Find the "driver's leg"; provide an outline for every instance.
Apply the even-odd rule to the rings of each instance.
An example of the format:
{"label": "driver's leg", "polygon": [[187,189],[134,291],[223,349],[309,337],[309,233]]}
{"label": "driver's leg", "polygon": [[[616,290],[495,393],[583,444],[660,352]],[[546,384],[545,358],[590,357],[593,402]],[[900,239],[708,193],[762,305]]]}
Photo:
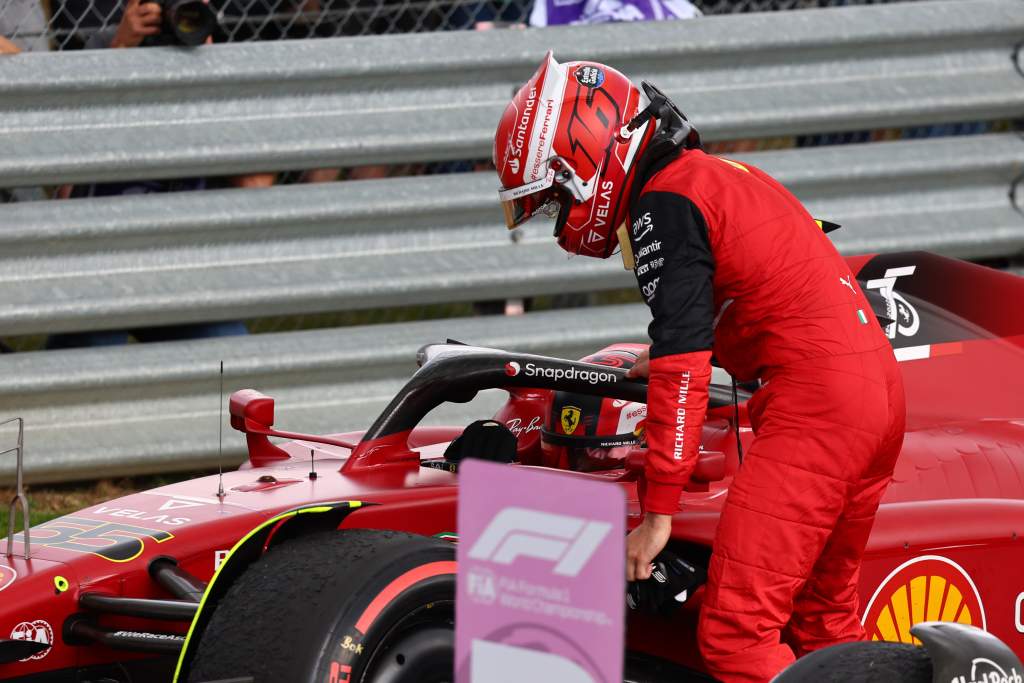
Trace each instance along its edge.
{"label": "driver's leg", "polygon": [[[710,673],[725,682],[766,682],[796,659],[793,652],[781,639],[782,630],[792,614],[794,596],[799,593],[828,537],[832,522],[840,515],[846,492],[820,483],[818,477],[794,467],[782,466],[774,460],[770,452],[808,448],[806,439],[767,435],[756,437],[728,494],[717,531],[699,623],[699,646]],[[814,493],[814,508],[800,504],[811,489]]]}
{"label": "driver's leg", "polygon": [[821,555],[806,586],[796,599],[792,621],[787,629],[787,640],[793,647],[798,657],[810,652],[836,643],[861,639],[865,636],[859,619],[858,579],[861,561],[873,524],[878,506],[888,486],[902,446],[905,430],[905,404],[902,385],[897,366],[888,349],[883,349],[886,355],[881,361],[887,368],[889,383],[889,431],[876,457],[864,471]]}
{"label": "driver's leg", "polygon": [[842,642],[863,640],[864,630],[857,615],[859,603],[857,587],[861,560],[874,520],[878,504],[891,478],[891,471],[886,473],[867,479],[853,497],[829,539],[807,583],[794,602],[792,619],[786,630],[786,639],[799,657],[818,649]]}
{"label": "driver's leg", "polygon": [[843,512],[852,489],[876,451],[887,424],[885,386],[878,374],[865,367],[859,357],[825,360],[776,374],[749,404],[757,435],[729,490],[717,532],[699,625],[699,644],[710,673],[723,681],[766,682],[794,660],[794,652],[782,642],[782,631],[792,616],[796,596],[802,591]]}

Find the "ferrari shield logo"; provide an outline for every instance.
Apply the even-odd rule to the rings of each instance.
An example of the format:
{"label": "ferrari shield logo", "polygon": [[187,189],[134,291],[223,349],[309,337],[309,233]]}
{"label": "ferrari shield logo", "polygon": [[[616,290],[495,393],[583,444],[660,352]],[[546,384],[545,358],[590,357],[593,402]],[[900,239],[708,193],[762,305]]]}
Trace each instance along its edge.
{"label": "ferrari shield logo", "polygon": [[564,434],[570,435],[574,433],[580,422],[581,412],[579,408],[571,406],[567,406],[562,409],[560,417]]}

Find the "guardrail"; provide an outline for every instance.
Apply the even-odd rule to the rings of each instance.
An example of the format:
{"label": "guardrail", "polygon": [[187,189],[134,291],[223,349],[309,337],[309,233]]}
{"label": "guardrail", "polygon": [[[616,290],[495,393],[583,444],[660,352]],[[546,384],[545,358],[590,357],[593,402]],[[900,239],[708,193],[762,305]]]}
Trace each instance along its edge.
{"label": "guardrail", "polygon": [[[28,484],[131,474],[188,470],[240,462],[245,456],[244,436],[224,425],[224,455],[217,452],[220,432],[219,361],[225,362],[225,393],[250,386],[277,397],[277,424],[284,430],[327,432],[366,429],[415,369],[415,353],[422,345],[452,338],[469,343],[572,358],[581,357],[614,342],[644,340],[649,316],[645,305],[620,305],[533,314],[516,317],[466,318],[121,347],[0,355],[0,415],[16,407],[25,421],[25,471]],[[493,415],[504,394],[496,391],[484,394],[474,403],[449,405],[429,417],[433,424],[464,424]],[[0,459],[0,485],[13,481],[14,465]]]}
{"label": "guardrail", "polygon": [[246,171],[489,157],[494,128],[514,86],[527,80],[546,50],[555,45],[559,58],[585,57],[615,65],[630,76],[650,78],[671,94],[711,140],[744,138],[1018,116],[1024,107],[1024,90],[1014,51],[1024,31],[1024,6],[1015,0],[959,0],[711,17],[691,21],[618,24],[519,31],[461,32],[214,46],[193,51],[173,48],[18,56],[0,62],[0,186],[239,173]]}
{"label": "guardrail", "polygon": [[[494,173],[476,173],[248,190],[232,190],[9,205],[0,211],[11,223],[0,230],[0,328],[9,334],[73,331],[376,307],[474,300],[629,287],[633,280],[617,260],[567,259],[551,242],[548,225],[530,225],[519,242],[510,241],[497,208]],[[739,157],[764,168],[794,190],[816,215],[842,223],[844,228],[832,236],[845,253],[921,249],[974,258],[1009,255],[1024,249],[1024,216],[1015,210],[1008,193],[1014,178],[1024,171],[1024,138],[1006,134],[764,152]]]}
{"label": "guardrail", "polygon": [[[559,45],[559,57],[590,56],[667,87],[711,140],[1017,116],[1024,110],[1024,84],[1016,44],[1024,33],[1024,5],[1015,0],[899,4],[712,18],[681,22],[216,46],[190,51],[159,49],[18,56],[0,60],[0,186],[238,173],[263,170],[488,156],[494,124],[514,85],[525,80],[548,45]],[[0,330],[4,335],[109,329],[261,316],[597,290],[631,286],[632,278],[615,260],[563,259],[544,225],[528,225],[514,243],[501,226],[492,173],[474,173],[332,184],[0,205]],[[448,337],[519,350],[576,357],[613,341],[644,339],[647,314],[642,306],[616,306],[505,318],[460,319],[130,347],[0,355],[0,414],[26,417],[26,469],[30,483],[200,467],[240,458],[244,442],[229,433],[224,454],[218,455],[217,364],[225,360],[229,390],[250,385],[280,396],[280,423],[295,430],[340,431],[365,427],[412,370],[416,347]],[[815,215],[844,224],[833,237],[845,253],[921,249],[974,258],[1013,256],[1024,250],[1024,225],[1018,188],[1024,169],[1024,139],[1004,134],[739,154],[791,186]],[[485,397],[483,405],[448,413],[455,422],[489,414],[495,400]],[[0,463],[0,483],[14,475]]]}

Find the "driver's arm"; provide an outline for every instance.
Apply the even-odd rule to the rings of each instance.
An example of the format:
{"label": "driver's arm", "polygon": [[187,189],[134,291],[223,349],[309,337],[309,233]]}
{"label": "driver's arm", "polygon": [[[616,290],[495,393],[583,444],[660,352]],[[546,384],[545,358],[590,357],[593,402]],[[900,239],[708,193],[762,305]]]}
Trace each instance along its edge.
{"label": "driver's arm", "polygon": [[642,503],[646,513],[671,514],[678,510],[680,495],[695,466],[707,404],[711,369],[710,361],[713,338],[714,303],[712,286],[713,262],[706,223],[700,209],[688,197],[670,192],[647,192],[633,207],[631,236],[636,257],[635,271],[642,294],[652,312],[648,397],[647,431],[648,453],[645,469],[646,489]]}

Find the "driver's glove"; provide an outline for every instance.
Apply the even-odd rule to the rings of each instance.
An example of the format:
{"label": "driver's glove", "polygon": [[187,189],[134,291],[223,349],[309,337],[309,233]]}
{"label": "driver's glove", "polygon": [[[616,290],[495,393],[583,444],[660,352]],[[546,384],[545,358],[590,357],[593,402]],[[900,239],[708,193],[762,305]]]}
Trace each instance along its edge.
{"label": "driver's glove", "polygon": [[691,597],[693,592],[706,581],[706,570],[683,560],[671,552],[663,551],[652,561],[652,573],[649,579],[627,583],[627,604],[630,609],[663,616],[668,616],[681,604]]}

